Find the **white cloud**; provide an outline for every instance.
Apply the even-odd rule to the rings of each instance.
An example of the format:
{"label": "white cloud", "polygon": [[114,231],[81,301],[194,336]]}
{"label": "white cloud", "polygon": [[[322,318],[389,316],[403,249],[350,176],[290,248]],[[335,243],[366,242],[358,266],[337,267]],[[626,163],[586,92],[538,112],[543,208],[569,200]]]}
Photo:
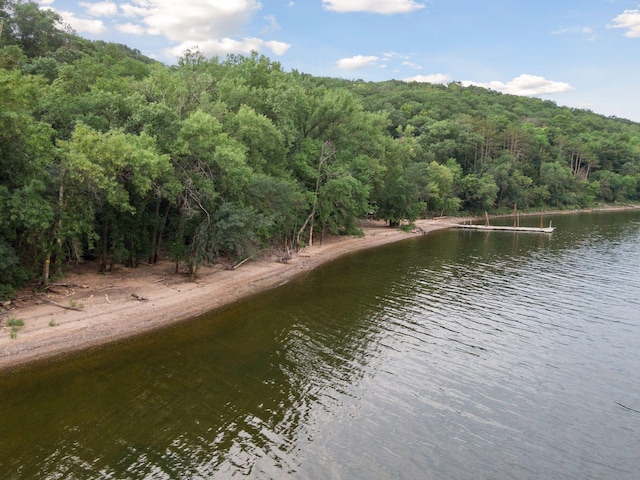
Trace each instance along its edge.
{"label": "white cloud", "polygon": [[640,10],[625,10],[624,12],[613,19],[613,24],[606,27],[610,28],[620,28],[628,30],[627,31],[624,36],[631,38],[640,38]]}
{"label": "white cloud", "polygon": [[424,82],[434,84],[448,84],[453,80],[448,75],[442,74],[431,74],[429,75],[418,75],[404,79],[405,82]]}
{"label": "white cloud", "polygon": [[148,10],[145,8],[137,6],[130,4],[120,4],[120,10],[125,17],[133,17],[137,16],[140,17],[144,17]]}
{"label": "white cloud", "polygon": [[325,9],[339,13],[358,12],[365,12],[383,14],[387,15],[401,13],[409,13],[424,8],[424,5],[413,0],[322,0]]}
{"label": "white cloud", "polygon": [[268,15],[264,17],[264,19],[267,23],[266,27],[263,30],[263,32],[276,31],[281,29],[281,27],[278,23],[276,17],[273,15]]}
{"label": "white cloud", "polygon": [[259,51],[265,49],[269,49],[276,55],[283,55],[290,48],[290,44],[277,41],[267,41],[257,38],[245,38],[241,40],[237,40],[229,38],[221,39],[210,39],[203,41],[186,41],[177,46],[165,51],[165,54],[170,57],[178,57],[182,55],[188,50],[197,50],[207,56],[225,56],[232,53],[248,54],[254,51]]}
{"label": "white cloud", "polygon": [[402,65],[415,70],[421,70],[424,68],[420,65],[409,61],[406,61],[402,62]]}
{"label": "white cloud", "polygon": [[122,6],[125,15],[134,16],[140,16],[143,23],[147,25],[150,32],[162,34],[171,40],[180,42],[189,41],[205,42],[213,38],[218,39],[235,35],[250,21],[252,16],[262,7],[258,0],[183,0],[179,2],[172,0],[133,0],[133,5],[128,4]]}
{"label": "white cloud", "polygon": [[142,26],[136,24],[128,23],[124,23],[126,24],[117,25],[116,28],[119,32],[126,34],[138,35],[142,35],[147,32],[145,30]]}
{"label": "white cloud", "polygon": [[103,1],[105,2],[90,3],[81,2],[78,4],[85,8],[88,14],[94,17],[112,16],[117,15],[118,11],[118,7],[115,3],[107,1]]}
{"label": "white cloud", "polygon": [[[204,55],[225,55],[231,53],[249,53],[254,50],[269,50],[276,55],[283,55],[292,45],[278,41],[271,41],[258,38],[237,38],[245,33],[244,29],[262,7],[260,0],[182,0],[178,2],[174,0],[131,0],[127,3],[117,3],[112,0],[79,3],[93,19],[83,19],[70,12],[60,12],[66,22],[79,32],[85,32],[96,35],[106,31],[105,25],[94,17],[116,16],[132,20],[115,26],[119,32],[136,35],[162,35],[177,46],[164,51],[171,57],[182,55],[186,49],[197,46]],[[266,16],[268,31],[280,29],[274,16]]]}
{"label": "white cloud", "polygon": [[571,85],[567,83],[548,80],[542,77],[533,75],[523,74],[506,83],[499,81],[495,81],[484,83],[469,81],[463,81],[462,84],[466,86],[472,85],[479,86],[500,92],[509,94],[525,96],[534,96],[544,94],[561,93],[574,89]]}
{"label": "white cloud", "polygon": [[579,26],[575,26],[571,27],[562,28],[558,30],[551,32],[552,35],[577,34],[582,34],[588,36],[594,35],[594,30],[590,27]]}
{"label": "white cloud", "polygon": [[61,11],[59,13],[65,23],[69,24],[76,32],[97,35],[104,33],[107,29],[103,22],[99,20],[84,19],[76,17],[73,12]]}
{"label": "white cloud", "polygon": [[337,63],[337,67],[341,69],[357,69],[362,68],[371,67],[376,65],[379,59],[375,56],[368,56],[358,55],[353,57],[340,59]]}
{"label": "white cloud", "polygon": [[384,59],[388,59],[390,60],[396,58],[404,59],[405,60],[409,60],[410,57],[404,54],[392,51],[391,51],[383,53],[383,57]]}

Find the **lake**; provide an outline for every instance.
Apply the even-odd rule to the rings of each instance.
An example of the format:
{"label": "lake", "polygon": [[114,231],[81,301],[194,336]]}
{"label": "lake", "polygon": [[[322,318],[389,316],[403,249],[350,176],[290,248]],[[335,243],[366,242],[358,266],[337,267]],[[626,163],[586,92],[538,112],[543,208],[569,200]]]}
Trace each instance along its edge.
{"label": "lake", "polygon": [[[640,211],[551,216],[556,232],[545,234],[446,230],[342,258],[277,289],[153,334],[0,378],[0,479],[227,479],[231,478],[280,479],[637,479],[640,468]],[[536,226],[539,219],[522,217],[520,224]]]}

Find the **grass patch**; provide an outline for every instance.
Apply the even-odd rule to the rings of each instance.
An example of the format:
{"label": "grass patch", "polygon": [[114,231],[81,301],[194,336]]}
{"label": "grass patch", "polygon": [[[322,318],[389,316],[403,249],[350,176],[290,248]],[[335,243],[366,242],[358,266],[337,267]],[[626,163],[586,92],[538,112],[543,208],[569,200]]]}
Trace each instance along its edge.
{"label": "grass patch", "polygon": [[71,299],[70,302],[70,307],[76,309],[80,309],[84,308],[84,304],[80,303],[73,299]]}
{"label": "grass patch", "polygon": [[12,317],[11,317],[7,319],[7,324],[10,328],[11,326],[10,334],[10,338],[12,339],[16,339],[19,329],[24,326],[24,320],[18,318]]}
{"label": "grass patch", "polygon": [[13,317],[10,317],[7,321],[7,325],[10,327],[20,327],[24,326],[24,321],[21,319]]}

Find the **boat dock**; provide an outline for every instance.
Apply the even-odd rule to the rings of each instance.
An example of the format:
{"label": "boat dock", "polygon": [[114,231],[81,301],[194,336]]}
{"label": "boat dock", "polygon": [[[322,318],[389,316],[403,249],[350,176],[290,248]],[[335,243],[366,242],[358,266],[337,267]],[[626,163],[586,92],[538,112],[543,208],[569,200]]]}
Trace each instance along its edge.
{"label": "boat dock", "polygon": [[543,214],[541,211],[540,222],[540,227],[523,227],[519,226],[519,216],[517,212],[517,205],[514,205],[514,226],[495,226],[490,224],[488,213],[485,211],[485,225],[467,223],[459,224],[453,224],[452,227],[457,228],[491,231],[507,231],[520,232],[543,233],[551,234],[555,229],[549,220],[549,227],[543,227]]}
{"label": "boat dock", "polygon": [[552,233],[556,228],[551,226],[547,227],[531,227],[509,226],[480,225],[468,224],[453,224],[452,227],[457,228],[480,230],[489,231],[508,231],[521,232],[544,233]]}

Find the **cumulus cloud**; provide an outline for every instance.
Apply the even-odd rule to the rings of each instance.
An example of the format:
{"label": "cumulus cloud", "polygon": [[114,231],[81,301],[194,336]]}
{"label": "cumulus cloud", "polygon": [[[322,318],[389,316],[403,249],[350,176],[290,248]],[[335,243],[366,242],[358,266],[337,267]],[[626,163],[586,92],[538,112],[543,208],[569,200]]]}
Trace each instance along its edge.
{"label": "cumulus cloud", "polygon": [[159,33],[174,41],[204,41],[214,38],[218,39],[237,34],[250,21],[252,17],[261,7],[260,3],[256,0],[184,0],[180,2],[173,0],[133,0],[143,17],[142,21],[147,25],[150,31]]}
{"label": "cumulus cloud", "polygon": [[[178,2],[174,0],[130,0],[125,3],[116,2],[112,0],[105,0],[97,2],[81,2],[80,5],[85,8],[87,18],[82,18],[70,12],[59,12],[65,21],[77,31],[97,35],[106,31],[106,25],[97,18],[117,16],[124,21],[114,26],[121,33],[137,35],[147,34],[164,36],[177,46],[164,51],[171,57],[182,55],[184,51],[195,46],[205,55],[225,55],[231,53],[245,54],[254,51],[269,50],[276,55],[283,55],[292,45],[283,42],[243,36],[245,28],[262,8],[261,0],[182,0]],[[266,26],[263,33],[275,31],[280,28],[274,16],[265,16]]]}
{"label": "cumulus cloud", "polygon": [[148,10],[140,6],[136,6],[131,4],[120,4],[120,10],[123,16],[128,17],[144,17]]}
{"label": "cumulus cloud", "polygon": [[417,82],[422,83],[420,82],[435,84],[448,84],[453,80],[448,75],[442,74],[430,74],[428,75],[418,75],[414,76],[404,79],[405,82]]}
{"label": "cumulus cloud", "polygon": [[338,60],[337,64],[337,68],[349,70],[362,68],[371,67],[376,65],[379,59],[375,56],[369,56],[358,55],[349,58],[345,58]]}
{"label": "cumulus cloud", "polygon": [[322,2],[325,9],[339,13],[358,12],[365,12],[382,14],[387,15],[401,13],[409,13],[424,8],[424,5],[413,0],[323,0]]}
{"label": "cumulus cloud", "polygon": [[[221,56],[233,53],[247,54],[253,51],[269,50],[276,55],[282,55],[291,47],[288,43],[251,37],[235,38],[263,6],[258,0],[183,0],[179,2],[172,0],[132,0],[132,3],[119,6],[124,16],[139,18],[139,24],[145,25],[146,33],[160,35],[180,44],[164,51],[167,55],[173,57],[182,55],[186,50],[196,48],[205,55],[214,56]],[[266,16],[267,29],[276,31],[279,27],[274,16]]]}
{"label": "cumulus cloud", "polygon": [[500,92],[510,94],[524,96],[534,96],[544,94],[561,93],[574,89],[571,85],[567,83],[548,80],[542,77],[533,75],[523,74],[506,83],[499,81],[494,81],[486,83],[482,83],[470,81],[463,81],[462,84],[466,86],[472,85],[479,86]]}
{"label": "cumulus cloud", "polygon": [[65,23],[69,24],[76,32],[82,33],[86,33],[94,35],[98,35],[106,31],[106,27],[102,21],[93,19],[87,19],[76,17],[73,12],[61,11],[59,13]]}
{"label": "cumulus cloud", "polygon": [[87,12],[90,16],[95,17],[112,16],[118,14],[118,8],[116,3],[107,1],[102,2],[94,3],[79,2],[79,5],[83,7]]}
{"label": "cumulus cloud", "polygon": [[140,25],[129,23],[124,23],[126,24],[117,25],[116,28],[119,32],[126,34],[138,35],[142,35],[146,33],[144,28]]}
{"label": "cumulus cloud", "polygon": [[249,54],[253,51],[258,51],[266,49],[270,50],[276,55],[283,55],[290,48],[290,44],[277,41],[267,41],[257,38],[245,38],[241,40],[237,40],[229,38],[221,39],[210,39],[198,42],[188,41],[183,42],[179,45],[165,51],[166,56],[176,57],[181,56],[187,50],[197,50],[207,56],[225,56],[232,53]]}
{"label": "cumulus cloud", "polygon": [[631,38],[640,38],[640,10],[636,9],[637,10],[625,10],[624,12],[613,19],[613,24],[606,26],[609,28],[621,28],[627,30],[624,36]]}

